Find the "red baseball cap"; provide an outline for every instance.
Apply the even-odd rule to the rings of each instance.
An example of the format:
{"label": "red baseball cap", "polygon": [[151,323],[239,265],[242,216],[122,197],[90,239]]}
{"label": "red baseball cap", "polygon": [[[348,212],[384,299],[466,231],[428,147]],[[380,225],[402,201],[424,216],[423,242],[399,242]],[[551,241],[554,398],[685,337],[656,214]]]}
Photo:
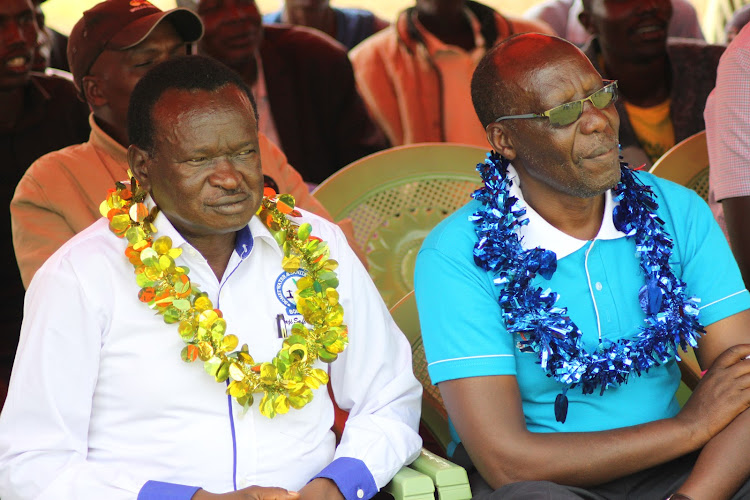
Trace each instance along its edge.
{"label": "red baseball cap", "polygon": [[179,8],[164,12],[146,0],[105,0],[86,11],[71,31],[67,49],[67,55],[70,68],[77,90],[82,93],[82,78],[87,75],[101,53],[105,50],[125,50],[140,44],[163,21],[168,19],[185,42],[195,42],[203,36],[203,25],[199,17],[189,9]]}

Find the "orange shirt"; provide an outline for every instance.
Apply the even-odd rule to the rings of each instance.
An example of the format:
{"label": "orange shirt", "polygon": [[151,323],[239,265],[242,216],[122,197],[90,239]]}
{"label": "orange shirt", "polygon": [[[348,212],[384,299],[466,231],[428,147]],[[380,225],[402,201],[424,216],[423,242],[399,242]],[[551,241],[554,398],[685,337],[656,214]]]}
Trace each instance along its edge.
{"label": "orange shirt", "polygon": [[630,122],[638,141],[645,152],[653,163],[675,144],[674,128],[670,115],[671,98],[651,107],[639,107],[624,101],[624,105]]}

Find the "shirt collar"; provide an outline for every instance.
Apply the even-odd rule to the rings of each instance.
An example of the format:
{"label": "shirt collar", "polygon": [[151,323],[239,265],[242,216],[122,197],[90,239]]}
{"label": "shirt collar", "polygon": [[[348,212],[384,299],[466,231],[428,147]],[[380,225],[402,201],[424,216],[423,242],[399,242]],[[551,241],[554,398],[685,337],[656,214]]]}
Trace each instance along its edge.
{"label": "shirt collar", "polygon": [[[513,180],[510,189],[510,195],[516,197],[520,205],[527,211],[524,217],[528,218],[529,223],[519,227],[519,235],[522,247],[527,250],[537,247],[553,251],[559,260],[575,252],[587,244],[589,240],[581,240],[567,234],[554,227],[525,202],[520,186],[520,179],[513,165],[508,166],[508,179]],[[605,195],[605,207],[601,226],[594,240],[610,240],[624,237],[627,235],[615,228],[612,214],[615,206],[619,204],[614,198],[611,190],[606,190]]]}
{"label": "shirt collar", "polygon": [[[441,40],[435,36],[424,27],[419,20],[415,9],[412,14],[412,19],[415,27],[419,32],[423,39],[428,52],[430,56],[435,57],[437,53],[443,51],[454,52],[458,51],[465,52],[461,48],[451,45],[446,44]],[[475,43],[475,47],[471,53],[474,53],[479,50],[484,54],[485,40],[481,33],[481,25],[475,14],[469,8],[464,8],[464,13],[469,20],[472,29],[474,33]]]}
{"label": "shirt collar", "polygon": [[92,142],[97,150],[102,150],[106,153],[116,162],[120,164],[128,165],[127,153],[127,149],[103,131],[96,121],[93,112],[89,116],[89,123],[91,127],[90,142]]}

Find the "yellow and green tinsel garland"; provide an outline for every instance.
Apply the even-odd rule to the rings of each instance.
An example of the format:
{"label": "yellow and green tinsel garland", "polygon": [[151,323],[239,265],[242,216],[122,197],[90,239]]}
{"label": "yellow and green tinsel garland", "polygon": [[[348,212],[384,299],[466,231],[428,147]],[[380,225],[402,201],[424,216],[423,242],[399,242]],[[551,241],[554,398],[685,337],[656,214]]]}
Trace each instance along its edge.
{"label": "yellow and green tinsel garland", "polygon": [[267,188],[257,214],[283,250],[282,267],[288,274],[302,269],[307,274],[296,282],[295,300],[297,309],[304,319],[304,323],[295,323],[277,355],[269,362],[256,362],[250,354],[246,343],[237,351],[238,337],[227,333],[227,324],[220,310],[214,308],[210,298],[189,280],[187,267],[180,266],[174,261],[183,253],[181,248],[172,248],[172,240],[165,235],[154,240],[156,229],[153,224],[159,208],[155,206],[150,212],[144,203],[147,194],[128,171],[131,180],[130,186],[118,182],[100,206],[100,213],[109,219],[109,227],[114,234],[129,241],[124,254],[134,266],[139,299],[160,314],[167,324],[177,324],[178,333],[185,343],[180,356],[187,362],[202,361],[205,371],[221,384],[229,381],[226,392],[247,410],[254,403],[255,395],[262,394],[259,411],[268,418],[288,412],[290,408],[300,409],[313,399],[313,390],[328,383],[327,371],[312,366],[318,359],[327,363],[333,362],[348,344],[348,328],[343,322],[344,313],[338,294],[337,262],[329,257],[328,244],[311,234],[310,223],[297,224],[288,217],[300,217],[292,195],[277,195]]}

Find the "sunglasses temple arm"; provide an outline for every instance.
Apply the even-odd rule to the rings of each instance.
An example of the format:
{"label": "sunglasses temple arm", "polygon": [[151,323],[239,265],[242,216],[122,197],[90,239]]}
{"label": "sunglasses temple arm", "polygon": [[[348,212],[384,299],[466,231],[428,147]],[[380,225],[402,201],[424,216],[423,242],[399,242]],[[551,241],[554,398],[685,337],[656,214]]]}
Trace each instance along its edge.
{"label": "sunglasses temple arm", "polygon": [[505,120],[512,119],[521,119],[540,118],[545,116],[547,115],[541,114],[535,114],[531,113],[533,114],[511,115],[502,117],[495,119],[495,123]]}

